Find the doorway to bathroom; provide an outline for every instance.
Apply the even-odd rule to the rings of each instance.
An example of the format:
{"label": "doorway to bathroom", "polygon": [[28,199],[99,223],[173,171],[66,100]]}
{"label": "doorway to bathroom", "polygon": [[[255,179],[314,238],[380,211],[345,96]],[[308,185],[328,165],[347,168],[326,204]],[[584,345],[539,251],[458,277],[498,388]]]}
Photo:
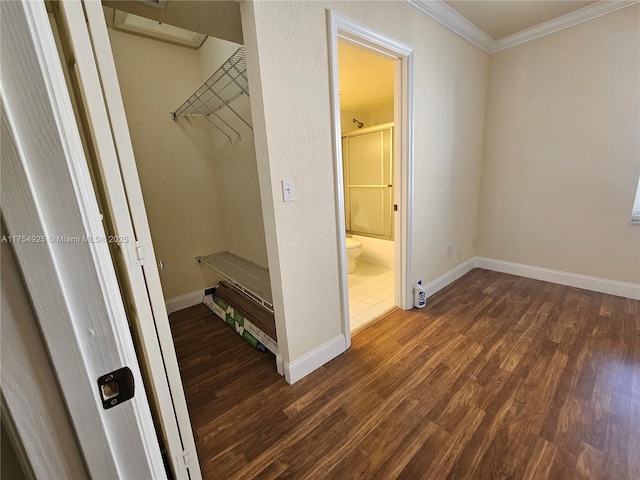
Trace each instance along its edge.
{"label": "doorway to bathroom", "polygon": [[333,103],[338,219],[340,255],[344,269],[341,276],[344,334],[347,339],[373,323],[395,307],[411,309],[410,234],[410,203],[412,183],[411,134],[411,94],[410,71],[412,67],[411,48],[331,11],[329,17],[331,37]]}
{"label": "doorway to bathroom", "polygon": [[393,163],[394,97],[394,62],[390,60],[343,41],[339,41],[338,46],[341,104],[342,161],[344,184],[344,206],[346,241],[347,277],[349,296],[350,333],[354,334],[396,306],[395,296],[394,187]]}

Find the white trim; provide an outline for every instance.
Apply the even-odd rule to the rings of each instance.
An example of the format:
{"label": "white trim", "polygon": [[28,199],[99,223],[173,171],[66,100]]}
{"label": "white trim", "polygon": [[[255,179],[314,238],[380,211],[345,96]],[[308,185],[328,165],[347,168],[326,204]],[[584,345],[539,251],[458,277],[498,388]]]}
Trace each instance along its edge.
{"label": "white trim", "polygon": [[393,60],[398,59],[398,55],[407,56],[413,52],[413,48],[384,34],[334,11],[328,9],[329,21],[329,25],[331,29],[336,35],[366,48],[377,52],[388,57]]}
{"label": "white trim", "polygon": [[640,225],[640,179],[639,179],[633,204],[632,211],[631,220],[631,224]]}
{"label": "white trim", "polygon": [[[146,288],[144,298],[137,303],[137,307],[144,311],[145,317],[139,319],[146,355],[150,356],[148,372],[152,378],[156,399],[161,410],[159,421],[163,428],[170,460],[176,478],[183,479],[200,480],[202,476],[179,368],[160,281],[156,258],[146,213],[120,88],[104,16],[100,2],[84,0],[84,5],[95,62],[93,67],[101,83],[102,93],[99,84],[90,94],[103,96],[104,101],[103,112],[104,118],[111,127],[112,136],[110,149],[117,151],[117,155],[100,158],[103,163],[110,161],[110,167],[122,174],[122,178],[114,179],[113,189],[109,196],[110,203],[116,197],[126,198],[117,215],[126,218],[118,223],[125,224],[127,229],[135,226],[136,239],[144,248],[147,256],[141,269],[129,269],[130,281],[135,274],[137,297]],[[190,461],[187,471],[180,459],[183,451],[189,455]]]}
{"label": "white trim", "polygon": [[[328,22],[329,53],[330,61],[329,71],[330,75],[331,111],[333,122],[333,146],[335,183],[338,187],[344,185],[343,169],[341,165],[342,153],[342,137],[340,120],[340,105],[338,59],[338,23],[335,13],[327,10]],[[346,258],[346,239],[344,233],[346,222],[344,208],[345,200],[343,188],[335,188],[337,215],[338,247],[340,306],[342,318],[343,332],[345,336],[346,348],[350,347],[351,342],[350,331],[350,323]]]}
{"label": "white trim", "polygon": [[487,258],[481,257],[475,257],[475,267],[482,268],[494,271],[516,275],[538,280],[614,295],[633,299],[640,300],[640,284],[633,284],[556,270]]}
{"label": "white trim", "polygon": [[468,41],[491,54],[559,31],[638,3],[638,0],[603,0],[567,14],[521,31],[500,39],[494,40],[488,35],[463,16],[440,0],[406,0],[404,1],[421,13]]}
{"label": "white trim", "polygon": [[[414,83],[413,79],[414,65],[414,52],[408,48],[404,52],[405,57],[397,66],[396,79],[401,76],[401,81],[395,80],[396,91],[395,96],[399,101],[394,100],[394,118],[401,118],[394,129],[394,155],[399,151],[402,161],[400,175],[400,191],[396,193],[396,200],[400,207],[400,212],[396,219],[395,230],[396,234],[395,243],[396,254],[395,263],[401,267],[396,269],[395,284],[395,298],[400,299],[397,306],[406,310],[413,307],[413,242],[414,168]],[[407,111],[402,111],[405,106]]]}
{"label": "white trim", "polygon": [[187,308],[197,305],[203,302],[204,294],[204,290],[199,290],[194,292],[189,293],[170,299],[166,301],[166,309],[168,314]]}
{"label": "white trim", "polygon": [[[475,256],[469,259],[428,283],[424,286],[427,299],[476,268],[480,268],[573,287],[634,299],[640,300],[640,284],[627,283],[555,270]],[[292,384],[314,371],[342,353],[347,349],[345,336],[338,336],[292,362],[283,361],[280,355],[276,356],[276,363],[279,374],[284,375],[287,382]]]}
{"label": "white trim", "polygon": [[[66,403],[61,393],[54,368],[41,334],[39,325],[10,244],[1,243],[2,268],[0,293],[1,297],[2,343],[1,361],[2,365],[2,385],[0,409],[3,424],[16,448],[16,452],[28,478],[87,478],[88,474],[80,447],[66,408]],[[18,151],[3,108],[1,112],[2,134],[0,141],[3,169],[11,171],[9,165],[17,160]],[[4,202],[8,193],[6,183],[2,193]],[[3,231],[2,235],[10,236],[11,232]]]}
{"label": "white trim", "polygon": [[278,374],[284,377],[285,373],[284,372],[284,362],[281,354],[277,354],[276,357],[276,369]]}
{"label": "white trim", "polygon": [[622,1],[601,1],[532,27],[513,34],[495,41],[490,49],[490,53],[494,53],[559,31],[588,21],[593,19],[616,11],[638,3],[638,0],[626,0]]}
{"label": "white trim", "polygon": [[[106,286],[116,282],[107,243],[79,242],[69,248],[54,239],[59,235],[97,239],[105,236],[91,182],[76,123],[47,14],[43,2],[2,2],[2,95],[8,122],[12,127],[19,156],[4,164],[8,156],[3,155],[3,175],[10,175],[11,181],[3,184],[4,216],[9,232],[16,234],[24,232],[47,240],[37,245],[15,243],[15,252],[34,306],[53,366],[91,476],[166,478],[157,439],[119,291],[108,291]],[[105,412],[102,407],[95,381],[99,376],[124,365],[130,366],[135,378],[137,395],[127,403]]]}
{"label": "white trim", "polygon": [[556,270],[476,256],[466,261],[426,284],[424,287],[428,298],[452,283],[475,268],[481,268],[498,272],[579,288],[633,299],[640,300],[640,284],[628,283]]}
{"label": "white trim", "polygon": [[440,0],[404,0],[411,6],[424,15],[430,18],[451,31],[485,51],[490,53],[495,42],[491,37],[463,16]]}
{"label": "white trim", "polygon": [[346,264],[345,225],[342,158],[342,133],[340,127],[340,107],[337,45],[339,37],[398,61],[395,74],[394,111],[394,158],[401,160],[395,162],[400,172],[395,182],[398,187],[394,201],[400,208],[394,220],[396,236],[395,241],[396,289],[396,301],[402,309],[412,308],[412,271],[411,248],[413,183],[413,48],[329,9],[327,15],[330,62],[330,82],[333,135],[334,171],[336,187],[336,214],[338,238],[339,282],[343,332],[347,349],[351,342]]}
{"label": "white trim", "polygon": [[435,279],[424,285],[427,298],[431,297],[436,293],[449,285],[472,270],[476,267],[475,257],[474,257],[457,266]]}
{"label": "white trim", "polygon": [[285,380],[290,384],[292,384],[324,365],[347,350],[345,335],[339,335],[313,350],[291,362],[283,361],[283,368]]}
{"label": "white trim", "polygon": [[[131,239],[135,228],[136,240],[144,247],[147,257],[141,267],[129,267],[127,271],[132,295],[137,313],[136,320],[148,367],[145,373],[149,377],[159,414],[158,422],[163,431],[170,465],[176,478],[198,480],[202,478],[171,332],[142,195],[121,94],[104,16],[100,2],[84,0],[83,4],[86,15],[76,21],[76,35],[80,35],[85,40],[78,39],[74,44],[75,49],[82,51],[82,57],[76,52],[77,64],[81,71],[80,79],[82,88],[86,88],[85,97],[88,106],[94,105],[88,116],[93,125],[93,133],[101,141],[95,145],[104,152],[99,157],[115,228],[124,230]],[[187,452],[191,460],[187,472],[181,459],[182,452]],[[62,2],[62,11],[71,10],[75,2]]]}

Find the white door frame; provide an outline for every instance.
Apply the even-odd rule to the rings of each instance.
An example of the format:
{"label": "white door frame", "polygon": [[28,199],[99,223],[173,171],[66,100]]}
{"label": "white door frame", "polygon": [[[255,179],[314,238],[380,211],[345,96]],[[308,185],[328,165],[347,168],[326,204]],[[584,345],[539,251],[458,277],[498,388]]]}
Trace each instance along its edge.
{"label": "white door frame", "polygon": [[66,1],[59,4],[61,16],[65,23],[75,63],[73,72],[77,77],[98,160],[101,180],[107,197],[105,208],[109,209],[115,231],[109,233],[129,240],[119,244],[116,254],[122,256],[129,292],[129,300],[134,305],[135,313],[130,319],[139,333],[142,354],[146,360],[145,378],[150,384],[149,390],[158,412],[157,422],[165,442],[169,464],[177,480],[197,480],[202,478],[188,411],[161,286],[126,117],[101,2],[89,1]]}
{"label": "white door frame", "polygon": [[335,174],[338,241],[338,256],[340,264],[340,277],[341,307],[343,319],[343,331],[348,349],[351,343],[346,260],[344,198],[344,180],[343,176],[338,61],[338,39],[345,39],[397,61],[396,66],[394,86],[394,117],[395,121],[394,136],[394,203],[398,205],[398,214],[394,216],[395,246],[395,301],[399,307],[406,310],[412,307],[412,282],[411,243],[412,221],[413,184],[413,48],[329,9],[328,9],[331,102],[333,122],[334,176]]}
{"label": "white door frame", "polygon": [[[0,71],[0,93],[3,106],[2,185],[3,218],[9,235],[14,235],[13,248],[41,330],[62,395],[90,476],[94,478],[166,478],[164,467],[142,378],[117,282],[98,208],[72,107],[44,2],[1,2],[2,67]],[[131,400],[108,410],[103,409],[97,377],[127,365],[134,375],[136,394]]]}

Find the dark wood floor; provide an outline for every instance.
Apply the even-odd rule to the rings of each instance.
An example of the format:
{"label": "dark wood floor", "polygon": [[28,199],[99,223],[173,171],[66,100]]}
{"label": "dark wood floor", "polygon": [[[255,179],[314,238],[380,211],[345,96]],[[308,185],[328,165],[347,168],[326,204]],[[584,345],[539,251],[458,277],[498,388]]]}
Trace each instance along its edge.
{"label": "dark wood floor", "polygon": [[201,305],[170,316],[203,474],[206,479],[260,478],[317,479],[552,479],[640,479],[640,302],[479,269],[471,272],[430,299],[426,309],[396,312],[354,337],[350,350],[292,386],[276,374],[273,357],[258,352]]}

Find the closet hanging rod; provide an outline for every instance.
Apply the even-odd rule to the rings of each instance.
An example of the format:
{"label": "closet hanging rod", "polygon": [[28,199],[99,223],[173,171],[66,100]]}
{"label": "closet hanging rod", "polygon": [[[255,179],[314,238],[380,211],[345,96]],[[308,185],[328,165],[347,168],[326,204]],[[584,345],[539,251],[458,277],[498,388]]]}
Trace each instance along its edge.
{"label": "closet hanging rod", "polygon": [[220,109],[227,108],[249,128],[253,130],[251,124],[234,108],[230,105],[234,100],[243,95],[249,96],[246,62],[244,47],[241,46],[218,68],[215,73],[181,105],[171,115],[174,121],[181,115],[197,115],[204,116],[207,120],[232,141],[230,137],[224,129],[209,118],[212,114],[237,136],[241,140],[239,132],[234,128],[217,113]]}
{"label": "closet hanging rod", "polygon": [[[233,144],[232,138],[211,120],[207,115],[203,114],[202,115],[206,121],[207,121],[212,125],[219,131],[228,138],[229,143]],[[196,106],[195,108],[199,111]]]}
{"label": "closet hanging rod", "polygon": [[[230,143],[233,143],[231,137],[219,127],[209,118],[207,114],[203,113],[196,105],[193,105],[197,112],[201,114],[204,118],[212,124],[228,138]],[[240,133],[230,125],[214,111],[210,111],[211,115],[212,114],[221,121],[234,132],[237,136],[240,141],[241,139]],[[209,108],[203,102],[203,107]]]}

